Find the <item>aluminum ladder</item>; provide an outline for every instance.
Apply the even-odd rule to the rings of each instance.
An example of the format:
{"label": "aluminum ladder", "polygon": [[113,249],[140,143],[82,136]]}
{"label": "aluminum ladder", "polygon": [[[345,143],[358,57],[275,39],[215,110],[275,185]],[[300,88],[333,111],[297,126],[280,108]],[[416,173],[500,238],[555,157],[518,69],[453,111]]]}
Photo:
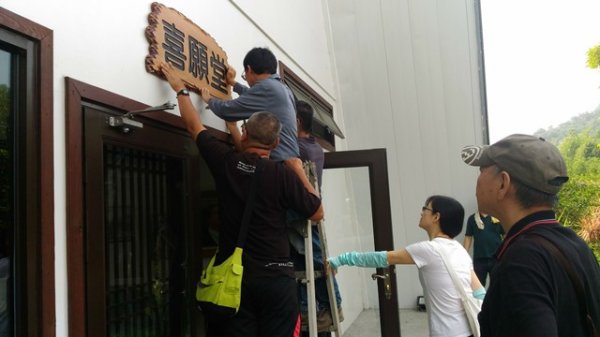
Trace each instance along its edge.
{"label": "aluminum ladder", "polygon": [[[312,226],[316,226],[320,235],[321,252],[324,257],[328,257],[327,241],[323,224],[323,220],[316,222],[307,219],[306,225],[302,233],[304,238],[305,250],[305,262],[306,270],[303,272],[297,272],[297,279],[301,282],[306,284],[307,289],[308,311],[308,324],[307,328],[310,337],[317,337],[318,334],[317,325],[316,294],[315,289],[315,278],[322,277],[327,277],[327,288],[333,324],[329,327],[327,331],[320,332],[334,332],[336,337],[341,337],[338,306],[335,294],[334,281],[334,277],[333,273],[329,272],[324,275],[322,270],[315,273],[313,259],[312,232]],[[315,164],[312,162],[308,161],[303,163],[304,172],[317,191],[319,188],[317,178]]]}

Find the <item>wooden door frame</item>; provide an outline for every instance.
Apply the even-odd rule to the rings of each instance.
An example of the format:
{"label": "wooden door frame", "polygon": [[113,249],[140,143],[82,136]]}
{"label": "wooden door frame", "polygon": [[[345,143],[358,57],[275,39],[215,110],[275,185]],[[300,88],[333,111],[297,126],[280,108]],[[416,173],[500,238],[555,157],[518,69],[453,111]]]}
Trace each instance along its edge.
{"label": "wooden door frame", "polygon": [[[138,151],[159,153],[181,162],[181,179],[188,182],[200,171],[195,158],[199,158],[199,153],[187,131],[179,128],[174,129],[166,127],[164,123],[157,125],[145,119],[143,128],[129,133],[123,133],[108,126],[105,118],[114,111],[95,104],[85,102],[83,115],[84,131],[84,152],[86,160],[83,168],[86,179],[84,193],[86,193],[84,210],[86,215],[84,234],[86,238],[83,244],[85,249],[87,290],[85,295],[87,304],[86,331],[88,336],[106,336],[107,320],[107,289],[106,284],[107,262],[105,258],[106,251],[105,202],[105,145],[109,144]],[[183,208],[174,212],[168,218],[170,223],[178,223],[182,231],[189,230],[193,232],[196,228],[188,224],[193,223],[194,198],[191,184],[183,184],[179,196],[180,202],[175,205]],[[185,269],[195,275],[200,275],[199,262],[194,257],[199,256],[199,252],[188,251],[195,247],[193,240],[196,234],[178,237],[185,243],[177,244],[183,256],[193,254]],[[176,280],[180,282],[187,294],[193,289],[187,289],[185,279],[169,279],[170,286]],[[178,335],[177,330],[182,327],[176,321],[174,330],[170,330],[171,334]],[[174,318],[180,315],[169,312]],[[179,261],[176,266],[181,266],[183,261]],[[181,295],[180,290],[175,295]]]}
{"label": "wooden door frame", "polygon": [[[386,149],[365,150],[330,152],[325,153],[324,169],[368,167],[374,242],[375,251],[387,251],[394,250],[389,189]],[[389,337],[401,336],[396,281],[395,266],[392,265],[382,270],[389,270],[392,295],[391,299],[386,299],[383,280],[377,279],[380,311],[381,336]],[[378,268],[379,272],[383,268]]]}
{"label": "wooden door frame", "polygon": [[[87,102],[116,109],[122,109],[124,114],[127,111],[146,109],[147,105],[93,86],[71,78],[65,77],[66,94],[66,157],[67,213],[66,217],[67,227],[67,273],[69,286],[68,291],[68,305],[69,337],[86,337],[86,310],[85,247],[85,211],[84,176],[84,153],[83,104]],[[143,120],[164,124],[170,128],[187,132],[181,118],[174,114],[158,111],[143,114]],[[212,134],[221,139],[227,139],[227,133],[209,129]]]}
{"label": "wooden door frame", "polygon": [[27,142],[24,148],[27,152],[27,164],[25,168],[29,186],[26,191],[28,199],[27,211],[27,250],[26,283],[27,295],[25,308],[27,336],[37,336],[54,337],[56,332],[55,295],[54,196],[53,113],[53,31],[10,11],[0,7],[0,28],[4,28],[34,43],[34,56],[32,92],[26,95],[34,95],[27,110],[27,129],[32,132],[26,134]]}

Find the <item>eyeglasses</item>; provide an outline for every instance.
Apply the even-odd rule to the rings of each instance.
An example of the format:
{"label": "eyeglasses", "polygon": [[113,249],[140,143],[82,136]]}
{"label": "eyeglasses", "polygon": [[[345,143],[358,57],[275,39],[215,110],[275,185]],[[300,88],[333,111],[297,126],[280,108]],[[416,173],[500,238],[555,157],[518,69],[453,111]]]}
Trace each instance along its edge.
{"label": "eyeglasses", "polygon": [[246,76],[246,72],[245,69],[241,76],[244,81],[248,80],[247,79]]}
{"label": "eyeglasses", "polygon": [[422,208],[422,212],[425,212],[427,210],[431,211],[433,214],[433,209],[426,206],[423,206]]}

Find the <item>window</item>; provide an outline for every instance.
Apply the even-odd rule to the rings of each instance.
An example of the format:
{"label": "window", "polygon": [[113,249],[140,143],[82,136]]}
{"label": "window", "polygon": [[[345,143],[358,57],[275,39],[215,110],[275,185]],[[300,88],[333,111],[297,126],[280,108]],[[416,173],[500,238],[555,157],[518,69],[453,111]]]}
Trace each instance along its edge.
{"label": "window", "polygon": [[52,113],[52,32],[45,28],[0,7],[0,336],[55,336],[54,273],[54,231]]}
{"label": "window", "polygon": [[13,302],[13,293],[10,280],[14,279],[14,274],[11,270],[11,261],[15,261],[12,249],[14,226],[14,202],[13,193],[14,189],[13,150],[14,146],[12,120],[13,119],[11,94],[12,84],[10,79],[12,55],[8,52],[0,49],[0,336],[7,336],[12,334],[10,324],[13,320],[13,307],[8,304]]}
{"label": "window", "polygon": [[315,113],[313,120],[313,134],[322,147],[330,151],[335,151],[335,135],[343,139],[344,135],[333,119],[333,107],[319,95],[286,66],[283,62],[279,62],[280,75],[282,79],[290,88],[294,94],[297,100],[303,100],[310,104],[313,108]]}

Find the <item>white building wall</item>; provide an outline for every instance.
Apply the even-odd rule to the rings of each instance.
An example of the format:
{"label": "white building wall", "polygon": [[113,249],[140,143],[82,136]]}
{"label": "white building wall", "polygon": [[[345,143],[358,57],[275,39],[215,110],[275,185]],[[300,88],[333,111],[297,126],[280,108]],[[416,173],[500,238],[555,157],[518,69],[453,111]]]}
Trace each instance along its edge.
{"label": "white building wall", "polygon": [[[458,155],[462,146],[482,142],[481,111],[474,0],[402,0],[360,1],[332,0],[328,2],[340,92],[340,103],[344,113],[345,129],[348,149],[387,148],[395,248],[399,249],[411,243],[427,239],[426,233],[418,227],[421,207],[428,196],[435,194],[450,195],[464,204],[468,215],[475,209],[474,190],[477,171],[464,166]],[[397,273],[400,308],[411,308],[415,306],[417,296],[423,294],[415,266],[397,266]],[[342,293],[347,298],[356,290],[348,288],[341,272],[339,274]],[[356,193],[364,193],[366,187],[358,185]],[[332,244],[332,254],[343,251]],[[362,277],[367,280],[372,270]]]}
{"label": "white building wall", "polygon": [[[213,36],[228,55],[229,61],[241,74],[241,64],[246,52],[254,46],[266,46],[333,106],[335,118],[346,135],[346,140],[336,139],[337,150],[387,148],[395,247],[427,238],[417,227],[420,207],[428,195],[438,193],[452,195],[473,211],[475,172],[460,162],[458,151],[464,144],[481,143],[480,108],[473,0],[383,0],[379,1],[315,0],[292,1],[270,0],[164,0],[163,5],[177,9]],[[54,30],[54,120],[56,327],[56,336],[68,336],[66,252],[65,77],[70,77],[150,105],[156,105],[175,98],[168,84],[145,71],[144,59],[148,51],[148,43],[144,35],[151,1],[93,0],[78,1],[2,0],[0,6]],[[336,254],[348,249],[373,250],[368,208],[363,205],[369,204],[363,169],[327,172],[323,182],[330,252]],[[345,329],[362,308],[376,307],[375,282],[369,281],[372,271],[346,268],[338,274],[344,300]],[[415,267],[397,267],[400,307],[413,307],[417,295],[422,294]],[[224,130],[224,124],[210,112],[202,111],[202,116],[208,125]],[[195,95],[193,101],[199,106],[201,100]]]}

